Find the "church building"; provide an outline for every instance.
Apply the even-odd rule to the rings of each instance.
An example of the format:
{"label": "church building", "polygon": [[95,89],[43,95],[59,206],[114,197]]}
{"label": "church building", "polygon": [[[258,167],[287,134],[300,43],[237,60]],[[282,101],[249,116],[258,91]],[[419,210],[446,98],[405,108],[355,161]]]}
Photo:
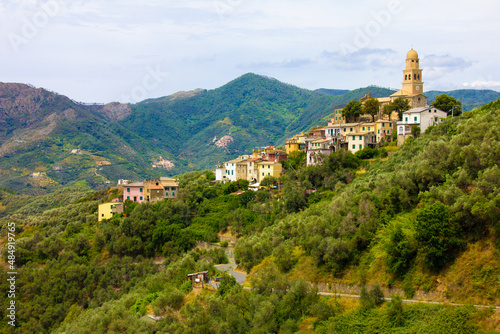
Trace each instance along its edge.
{"label": "church building", "polygon": [[403,97],[409,101],[411,108],[425,107],[427,104],[427,98],[423,95],[423,91],[422,70],[420,66],[418,54],[415,50],[411,49],[407,54],[406,61],[406,68],[403,72],[403,76],[402,89],[388,97],[380,98],[378,99],[381,104],[381,108],[387,104],[392,103],[396,98]]}

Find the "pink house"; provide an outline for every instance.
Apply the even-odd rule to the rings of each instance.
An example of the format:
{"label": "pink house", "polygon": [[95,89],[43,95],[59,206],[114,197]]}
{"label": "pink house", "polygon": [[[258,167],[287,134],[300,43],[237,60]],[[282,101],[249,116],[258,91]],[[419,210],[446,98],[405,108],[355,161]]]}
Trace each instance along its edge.
{"label": "pink house", "polygon": [[142,182],[136,182],[134,183],[124,184],[123,187],[123,200],[130,200],[134,202],[141,203],[145,201],[145,196],[144,183]]}

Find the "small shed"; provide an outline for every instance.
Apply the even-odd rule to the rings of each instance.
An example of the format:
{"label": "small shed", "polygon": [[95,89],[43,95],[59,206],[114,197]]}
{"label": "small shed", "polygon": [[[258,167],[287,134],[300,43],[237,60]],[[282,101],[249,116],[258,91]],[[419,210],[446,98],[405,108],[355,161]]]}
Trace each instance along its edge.
{"label": "small shed", "polygon": [[201,272],[189,274],[186,277],[186,281],[190,281],[192,282],[192,286],[199,285],[201,284],[203,286],[204,283],[209,283],[208,272],[209,271],[203,271],[205,272]]}

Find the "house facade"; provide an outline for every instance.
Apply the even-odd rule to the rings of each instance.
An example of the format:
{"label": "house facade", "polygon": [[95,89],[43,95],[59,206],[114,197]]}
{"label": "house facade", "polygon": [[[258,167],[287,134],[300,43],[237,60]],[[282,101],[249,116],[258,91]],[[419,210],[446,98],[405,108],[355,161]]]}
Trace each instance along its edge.
{"label": "house facade", "polygon": [[402,145],[409,136],[413,136],[412,133],[412,127],[417,125],[420,129],[420,133],[424,133],[427,128],[431,126],[440,124],[447,116],[447,113],[443,111],[432,106],[425,106],[427,107],[414,108],[404,112],[402,115],[402,120],[397,122],[398,145]]}
{"label": "house facade", "polygon": [[375,133],[377,137],[377,142],[381,142],[383,138],[385,141],[389,141],[393,132],[395,131],[396,125],[396,121],[380,120],[379,120],[375,122]]}
{"label": "house facade", "polygon": [[307,152],[307,166],[318,164],[322,164],[321,156],[322,154],[327,155],[335,151],[336,149],[336,143],[333,138],[320,138],[322,139],[317,139],[309,142],[309,146]]}
{"label": "house facade", "polygon": [[121,213],[123,212],[123,203],[113,202],[106,202],[108,203],[103,203],[98,205],[98,220],[99,222],[105,219],[109,219],[113,217],[114,214]]}
{"label": "house facade", "polygon": [[124,201],[126,200],[130,200],[136,203],[142,203],[147,200],[146,199],[145,194],[144,182],[136,182],[132,183],[124,184],[123,189],[123,197]]}
{"label": "house facade", "polygon": [[282,171],[282,164],[278,162],[266,161],[259,161],[261,162],[257,163],[258,171],[259,176],[257,182],[261,182],[264,177],[268,176],[272,176],[276,178],[280,178]]}
{"label": "house facade", "polygon": [[353,133],[349,134],[347,138],[349,152],[350,150],[353,154],[354,153],[367,147],[375,148],[377,144],[375,132],[370,132],[366,133]]}
{"label": "house facade", "polygon": [[262,158],[255,157],[257,158],[252,158],[247,160],[247,180],[251,183],[257,183],[259,179],[258,163],[262,161]]}

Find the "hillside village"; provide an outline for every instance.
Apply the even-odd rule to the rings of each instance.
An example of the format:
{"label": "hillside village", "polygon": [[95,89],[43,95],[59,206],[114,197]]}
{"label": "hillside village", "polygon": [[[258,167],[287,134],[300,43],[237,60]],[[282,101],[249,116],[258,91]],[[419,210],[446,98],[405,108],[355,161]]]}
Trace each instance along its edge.
{"label": "hillside village", "polygon": [[[306,166],[321,164],[322,156],[341,150],[349,151],[355,153],[366,148],[376,149],[385,143],[394,142],[400,147],[408,137],[414,137],[434,125],[440,124],[442,120],[448,116],[446,112],[427,104],[427,99],[423,94],[422,68],[420,69],[418,53],[412,49],[407,53],[406,67],[403,71],[402,89],[387,97],[376,98],[368,94],[352,105],[357,105],[357,112],[351,113],[347,111],[349,105],[342,109],[336,109],[328,125],[315,127],[310,132],[297,134],[286,140],[285,149],[276,148],[272,146],[254,148],[252,154],[242,155],[237,158],[217,165],[215,171],[216,182],[248,180],[250,190],[259,190],[261,181],[266,177],[280,178],[283,170],[282,163],[290,156],[302,152],[306,153]],[[166,198],[175,198],[180,185],[175,179],[165,177],[141,182],[131,182],[127,180],[120,180],[118,186],[123,188],[123,196],[99,205],[99,220],[112,218],[113,214],[123,212],[123,203],[126,199],[136,203],[150,202],[155,203]]]}
{"label": "hillside village", "polygon": [[355,153],[365,148],[378,148],[385,142],[397,141],[398,146],[402,145],[408,137],[413,137],[419,133],[424,133],[428,127],[441,123],[442,119],[447,118],[447,113],[432,106],[427,105],[427,99],[423,94],[422,70],[419,65],[418,53],[412,49],[407,53],[406,68],[403,72],[403,78],[402,89],[388,97],[375,98],[368,94],[359,100],[359,110],[368,111],[368,105],[374,105],[375,113],[347,115],[346,109],[336,109],[330,123],[325,126],[315,127],[308,133],[300,133],[286,140],[285,150],[277,150],[272,146],[254,149],[252,155],[243,155],[235,159],[218,165],[216,169],[216,181],[236,181],[242,179],[254,184],[254,190],[265,176],[280,177],[282,170],[282,165],[279,161],[284,161],[290,155],[300,151],[305,152],[307,159],[307,166],[321,163],[321,155],[327,155],[338,150],[347,150]]}

